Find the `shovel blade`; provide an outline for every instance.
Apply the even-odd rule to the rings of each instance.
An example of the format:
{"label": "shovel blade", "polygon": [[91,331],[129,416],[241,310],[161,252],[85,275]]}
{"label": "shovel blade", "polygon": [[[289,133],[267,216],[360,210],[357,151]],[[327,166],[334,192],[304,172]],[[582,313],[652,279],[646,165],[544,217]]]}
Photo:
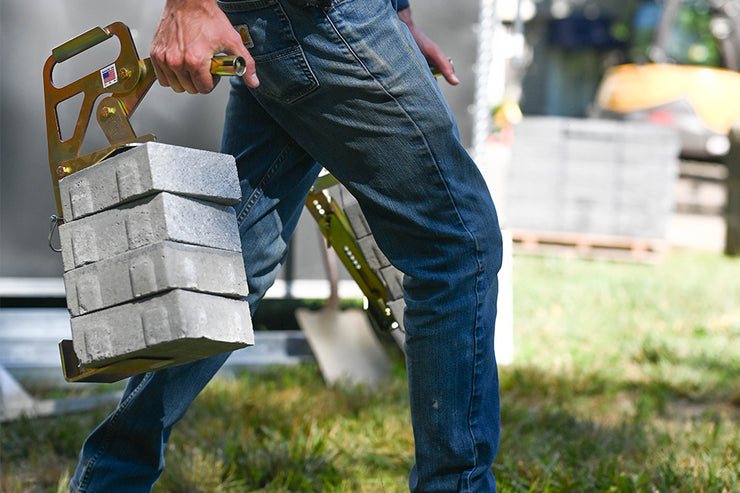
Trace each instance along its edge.
{"label": "shovel blade", "polygon": [[357,309],[340,310],[332,307],[326,307],[317,311],[302,309],[296,310],[296,318],[310,345],[325,380],[328,384],[364,385],[370,388],[374,388],[388,377],[391,369],[391,361],[378,339],[377,339],[364,311]]}

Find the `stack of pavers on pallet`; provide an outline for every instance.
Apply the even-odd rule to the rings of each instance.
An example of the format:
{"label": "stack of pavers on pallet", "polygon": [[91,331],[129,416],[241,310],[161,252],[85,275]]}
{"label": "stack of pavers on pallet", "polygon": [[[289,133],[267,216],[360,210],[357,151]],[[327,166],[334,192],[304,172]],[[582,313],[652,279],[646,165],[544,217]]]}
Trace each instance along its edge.
{"label": "stack of pavers on pallet", "polygon": [[183,363],[254,344],[249,306],[243,299],[248,292],[235,213],[233,206],[241,196],[234,159],[228,155],[156,143],[146,143],[62,179],[59,184],[65,222],[59,229],[65,274],[64,278],[74,350],[82,367],[97,368],[122,360],[140,358],[162,361],[161,368]]}
{"label": "stack of pavers on pallet", "polygon": [[551,117],[528,117],[516,126],[511,161],[505,186],[505,226],[516,230],[564,232],[661,240],[666,237],[668,223],[674,208],[674,190],[678,172],[679,139],[674,131],[645,123]]}

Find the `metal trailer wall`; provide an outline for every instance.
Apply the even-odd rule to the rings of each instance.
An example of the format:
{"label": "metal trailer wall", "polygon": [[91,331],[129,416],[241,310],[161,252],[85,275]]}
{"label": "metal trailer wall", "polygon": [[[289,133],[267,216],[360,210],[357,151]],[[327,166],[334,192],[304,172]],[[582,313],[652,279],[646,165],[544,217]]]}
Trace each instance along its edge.
{"label": "metal trailer wall", "polygon": [[[132,1],[97,0],[0,0],[0,7],[0,191],[0,278],[62,278],[61,256],[48,249],[49,217],[56,211],[51,183],[46,142],[42,69],[53,48],[95,26],[105,26],[120,19],[130,27],[141,58],[148,56],[149,46],[164,0]],[[133,117],[133,126],[138,135],[154,133],[160,142],[218,151],[228,83],[222,80],[215,92],[207,96],[178,94],[155,84]],[[454,89],[440,82],[458,120],[464,144],[469,144],[472,120],[468,109],[473,102],[476,35],[474,27],[478,13],[478,1],[414,0],[412,10],[416,24],[441,45],[454,62],[462,84]],[[294,244],[292,277],[296,279],[325,279],[321,258],[318,231],[309,218],[303,217]],[[107,146],[106,140],[93,122],[83,152]],[[117,55],[117,46],[112,48],[105,42],[101,51],[113,50],[112,59]],[[74,59],[57,66],[64,76],[65,64],[77,63]],[[87,74],[100,67],[90,66]]]}

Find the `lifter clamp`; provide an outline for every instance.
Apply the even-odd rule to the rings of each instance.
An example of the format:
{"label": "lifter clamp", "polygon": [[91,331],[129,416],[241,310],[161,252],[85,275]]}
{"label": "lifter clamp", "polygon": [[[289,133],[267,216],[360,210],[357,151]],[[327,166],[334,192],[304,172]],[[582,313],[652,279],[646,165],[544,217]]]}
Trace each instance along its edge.
{"label": "lifter clamp", "polygon": [[[131,146],[157,140],[153,134],[136,136],[129,119],[156,79],[151,59],[140,59],[128,27],[120,22],[115,22],[104,28],[96,27],[53,49],[43,68],[46,122],[49,162],[58,215],[53,215],[49,236],[49,244],[53,251],[61,251],[52,245],[52,236],[57,226],[64,222],[59,185],[61,179],[91,166]],[[59,342],[64,377],[70,382],[113,382],[137,373],[153,370],[166,364],[167,360],[139,358],[124,360],[100,367],[82,367],[69,340]],[[114,62],[63,87],[56,87],[52,75],[55,66],[109,39],[114,36],[120,40],[120,53]],[[80,94],[84,96],[72,136],[67,139],[62,137],[57,107],[61,103]],[[103,149],[79,156],[89,126],[94,104],[102,96],[106,96],[96,105],[96,119],[110,145]],[[215,56],[211,62],[211,74],[243,76],[246,66],[244,58],[237,56]]]}
{"label": "lifter clamp", "polygon": [[[156,79],[151,59],[140,60],[127,25],[120,22],[114,22],[105,28],[97,27],[55,48],[46,62],[43,69],[47,136],[50,167],[58,213],[62,217],[58,180],[101,161],[126,145],[157,140],[153,134],[137,137],[132,128],[129,119]],[[61,88],[54,85],[51,73],[55,66],[107,40],[113,36],[119,37],[121,47],[119,56],[111,65],[81,78]],[[94,102],[103,94],[111,94],[101,100],[97,107],[96,118],[111,146],[83,156],[79,155],[92,114]],[[73,135],[68,140],[62,140],[57,107],[60,103],[82,93],[84,97]]]}
{"label": "lifter clamp", "polygon": [[[157,78],[150,58],[140,59],[128,27],[121,22],[115,22],[104,28],[96,27],[53,49],[52,54],[46,61],[43,71],[48,149],[53,186],[60,220],[63,220],[59,193],[58,180],[99,162],[128,146],[157,140],[153,133],[137,137],[130,123],[129,119]],[[87,75],[64,87],[55,86],[51,75],[55,66],[109,39],[115,35],[120,41],[120,54],[114,62],[106,67]],[[57,109],[57,105],[79,94],[85,94],[72,138],[62,140]],[[110,94],[97,104],[96,119],[111,146],[82,156],[79,155],[90,120],[95,101],[104,94]],[[244,75],[246,65],[242,56],[220,56],[213,57],[211,64],[211,73],[215,75]]]}

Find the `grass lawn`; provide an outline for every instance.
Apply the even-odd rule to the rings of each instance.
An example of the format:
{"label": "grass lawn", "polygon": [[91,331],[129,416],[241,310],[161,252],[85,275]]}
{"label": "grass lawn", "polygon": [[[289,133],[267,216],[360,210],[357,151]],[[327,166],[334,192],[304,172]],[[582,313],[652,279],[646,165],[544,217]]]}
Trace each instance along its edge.
{"label": "grass lawn", "polygon": [[[740,492],[740,260],[713,254],[672,253],[655,265],[516,256],[514,266],[515,364],[500,369],[502,402],[502,444],[494,469],[502,492]],[[167,467],[154,492],[284,491],[405,492],[407,473],[414,460],[404,369],[399,358],[392,380],[377,393],[326,388],[315,365],[273,369],[213,381],[176,428],[166,452]],[[86,414],[4,424],[0,430],[0,492],[60,492],[75,464],[77,451],[88,431],[105,415],[105,409]]]}

